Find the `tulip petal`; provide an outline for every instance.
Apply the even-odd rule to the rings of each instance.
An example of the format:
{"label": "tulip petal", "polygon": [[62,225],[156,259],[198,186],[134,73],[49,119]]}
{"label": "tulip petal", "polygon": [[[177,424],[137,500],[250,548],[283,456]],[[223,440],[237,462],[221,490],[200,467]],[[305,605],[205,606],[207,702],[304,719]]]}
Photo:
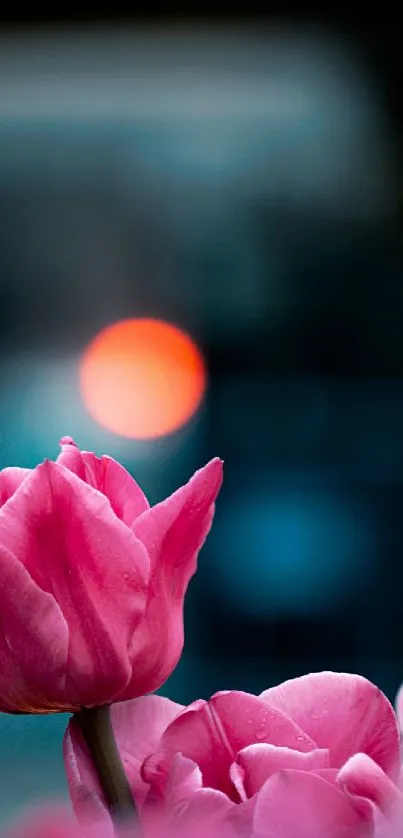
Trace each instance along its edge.
{"label": "tulip petal", "polygon": [[0,670],[1,674],[0,691],[0,710],[6,712],[49,712],[72,709],[65,703],[65,684],[68,655],[69,634],[67,624],[59,607],[53,597],[39,588],[26,569],[0,542]]}
{"label": "tulip petal", "polygon": [[114,838],[115,834],[111,817],[103,795],[96,771],[84,740],[82,732],[74,716],[70,721],[63,742],[63,756],[69,792],[73,808],[80,825],[84,827],[88,824],[92,824],[94,831],[105,832],[106,838]]}
{"label": "tulip petal", "polygon": [[[162,734],[171,721],[183,710],[182,706],[164,697],[152,695],[112,705],[111,710],[111,718],[116,741],[137,806],[141,808],[149,786],[141,778],[141,767],[145,758],[156,750]],[[83,738],[81,729],[74,718],[69,722],[64,741],[64,759],[70,794],[77,813],[82,817],[85,812],[90,816],[92,808],[104,805],[103,797],[92,762]]]}
{"label": "tulip petal", "polygon": [[358,815],[347,796],[325,780],[310,773],[296,770],[286,770],[272,776],[264,785],[257,797],[254,815],[254,835],[264,838],[365,838],[372,836],[372,825]]}
{"label": "tulip petal", "polygon": [[338,773],[337,779],[342,788],[352,797],[364,798],[373,802],[383,815],[391,819],[398,815],[403,819],[403,794],[379,766],[367,754],[359,753],[349,759]]}
{"label": "tulip petal", "polygon": [[247,797],[253,796],[264,784],[269,777],[284,769],[295,769],[305,771],[312,771],[316,769],[327,769],[329,762],[329,755],[327,750],[316,749],[305,753],[285,747],[280,747],[264,743],[257,743],[242,749],[237,755],[236,762],[231,767],[232,771],[237,767],[241,768],[244,789]]}
{"label": "tulip petal", "polygon": [[[203,780],[201,772],[197,765],[179,753],[174,756],[164,795],[163,805],[155,801],[157,805],[151,812],[155,823],[159,813],[159,821],[163,828],[169,828],[168,834],[180,838],[205,838],[206,834],[218,838],[237,838],[237,834],[226,820],[236,805],[230,801],[226,795],[215,789],[203,787]],[[150,812],[149,801],[152,791],[147,798],[144,814],[146,821],[150,822]]]}
{"label": "tulip petal", "polygon": [[9,467],[0,471],[0,509],[15,492],[28,475],[32,472],[30,469],[15,467]]}
{"label": "tulip petal", "polygon": [[204,828],[223,819],[231,811],[235,804],[230,801],[226,795],[215,789],[203,787],[203,778],[199,767],[181,754],[176,754],[173,761],[167,786],[165,798],[168,811],[172,819],[187,824],[191,827],[198,823],[202,823]]}
{"label": "tulip petal", "polygon": [[[178,808],[187,803],[190,797],[203,788],[203,779],[201,771],[198,765],[191,760],[179,753],[174,755],[164,787],[163,795],[165,804],[168,811],[177,810],[172,814],[178,814]],[[149,791],[153,794],[158,793],[159,789],[155,786]]]}
{"label": "tulip petal", "polygon": [[139,695],[157,690],[171,673],[179,658],[183,647],[183,602],[188,584],[196,569],[197,557],[210,529],[214,513],[214,503],[222,483],[222,461],[215,459],[195,473],[189,482],[168,498],[142,514],[135,522],[133,529],[134,535],[144,544],[150,558],[151,570],[146,616],[137,634],[132,652],[133,676],[136,684],[130,683],[120,700],[133,696],[133,689]]}
{"label": "tulip petal", "polygon": [[201,768],[204,785],[218,789],[226,793],[232,800],[239,801],[239,796],[230,778],[230,767],[241,749],[256,742],[256,738],[277,745],[285,745],[306,752],[316,747],[313,741],[291,720],[278,710],[270,709],[257,697],[246,693],[233,691],[218,693],[207,702],[199,701],[190,706],[173,721],[162,736],[160,749],[147,763],[147,781],[153,781],[158,774],[168,776],[173,756],[178,752],[192,760]]}
{"label": "tulip petal", "polygon": [[[217,790],[209,788],[201,788],[183,802],[181,809],[177,808],[174,823],[181,826],[182,830],[186,830],[185,835],[194,838],[205,838],[207,832],[208,836],[212,834],[219,838],[230,835],[235,837],[240,834],[233,831],[227,821],[236,805],[228,799],[226,795]],[[222,831],[225,826],[227,831]]]}
{"label": "tulip petal", "polygon": [[216,457],[193,475],[189,482],[177,490],[169,497],[142,514],[135,523],[134,530],[146,547],[150,557],[152,580],[155,585],[163,583],[162,568],[166,574],[170,574],[169,582],[174,585],[178,596],[182,595],[187,586],[189,580],[195,571],[197,555],[211,527],[213,512],[212,508],[222,484],[222,461]]}
{"label": "tulip petal", "polygon": [[361,676],[342,673],[322,672],[306,675],[283,683],[262,693],[261,698],[271,707],[276,707],[289,715],[316,743],[319,748],[329,748],[331,767],[340,767],[349,757],[358,752],[365,753],[390,775],[395,777],[398,769],[399,759],[399,739],[395,715],[392,706],[384,694],[373,684]]}
{"label": "tulip petal", "polygon": [[79,695],[81,705],[91,706],[110,702],[124,689],[132,674],[128,650],[133,635],[144,614],[149,576],[149,561],[144,547],[127,526],[117,519],[107,499],[63,466],[47,461],[31,472],[14,495],[0,511],[0,542],[22,562],[39,587],[54,596],[69,626],[69,653],[66,684],[66,702],[75,704]]}
{"label": "tulip petal", "polygon": [[399,689],[396,697],[395,704],[396,714],[398,722],[399,731],[401,736],[403,735],[403,683]]}
{"label": "tulip petal", "polygon": [[124,467],[112,458],[105,455],[99,458],[90,452],[80,450],[70,437],[64,437],[61,441],[62,450],[56,462],[67,468],[91,486],[106,496],[110,502],[113,510],[119,519],[131,527],[138,516],[149,508],[149,504],[140,487]]}
{"label": "tulip petal", "polygon": [[166,728],[183,710],[183,706],[161,696],[151,695],[140,697],[131,701],[120,702],[112,706],[111,710],[113,727],[117,743],[122,756],[128,778],[137,803],[141,805],[148,786],[143,781],[141,772],[142,764],[148,755],[154,753]]}

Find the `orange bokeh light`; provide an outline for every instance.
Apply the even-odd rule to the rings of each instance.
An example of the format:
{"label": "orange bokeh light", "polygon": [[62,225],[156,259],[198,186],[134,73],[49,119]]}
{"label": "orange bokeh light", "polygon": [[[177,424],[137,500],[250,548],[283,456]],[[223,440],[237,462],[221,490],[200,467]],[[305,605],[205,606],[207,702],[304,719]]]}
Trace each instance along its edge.
{"label": "orange bokeh light", "polygon": [[153,319],[127,319],[107,327],[100,332],[84,351],[80,364],[80,383],[83,400],[90,415],[103,427],[121,436],[136,439],[148,439],[160,437],[175,431],[188,421],[200,405],[206,386],[205,367],[201,353],[189,336],[171,324]]}

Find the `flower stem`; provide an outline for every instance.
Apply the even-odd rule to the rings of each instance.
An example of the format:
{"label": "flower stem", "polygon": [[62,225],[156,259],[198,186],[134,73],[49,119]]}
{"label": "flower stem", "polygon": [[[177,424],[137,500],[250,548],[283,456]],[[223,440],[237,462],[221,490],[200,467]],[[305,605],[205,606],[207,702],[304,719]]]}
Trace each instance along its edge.
{"label": "flower stem", "polygon": [[138,815],[133,797],[117,747],[111,722],[109,706],[105,705],[99,707],[89,708],[82,708],[80,712],[75,715],[80,726],[94,765],[107,804],[112,818],[116,825],[122,825],[122,823],[138,823]]}

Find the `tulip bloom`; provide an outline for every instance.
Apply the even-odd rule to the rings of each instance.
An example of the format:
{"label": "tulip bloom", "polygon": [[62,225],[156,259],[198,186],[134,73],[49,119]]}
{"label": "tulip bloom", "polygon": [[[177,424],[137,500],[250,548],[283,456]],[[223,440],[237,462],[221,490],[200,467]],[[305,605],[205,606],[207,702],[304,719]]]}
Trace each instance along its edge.
{"label": "tulip bloom", "polygon": [[[108,833],[95,822],[88,823],[84,826],[78,824],[71,811],[64,806],[52,804],[47,806],[35,807],[28,810],[2,834],[0,838],[108,838]],[[120,838],[126,838],[126,834],[122,830]],[[132,834],[127,834],[127,838],[137,838]]]}
{"label": "tulip bloom", "polygon": [[0,472],[0,710],[12,713],[43,713],[69,711],[130,699],[159,688],[177,664],[183,645],[183,601],[189,581],[195,571],[198,553],[211,527],[215,501],[222,482],[222,462],[216,458],[191,477],[190,481],[165,500],[150,508],[145,495],[126,470],[111,458],[79,450],[70,438],[61,440],[62,451],[55,463],[47,460],[33,469],[7,468]]}
{"label": "tulip bloom", "polygon": [[[150,824],[166,824],[180,835],[193,834],[196,825],[225,834],[257,835],[261,838],[370,838],[389,835],[388,825],[396,812],[402,814],[402,796],[397,786],[399,770],[399,738],[395,714],[387,698],[372,683],[357,675],[323,672],[296,678],[264,692],[259,697],[235,691],[217,693],[209,701],[199,700],[185,708],[161,697],[150,696],[112,707],[112,720],[117,741],[146,835]],[[102,794],[78,725],[74,719],[70,723],[65,740],[65,762],[71,797],[79,819],[99,810]],[[110,821],[104,804],[104,824]]]}
{"label": "tulip bloom", "polygon": [[[69,811],[62,807],[54,806],[34,809],[27,812],[3,834],[1,838],[92,838],[91,833],[85,833],[78,825]],[[101,830],[98,838],[103,838]]]}

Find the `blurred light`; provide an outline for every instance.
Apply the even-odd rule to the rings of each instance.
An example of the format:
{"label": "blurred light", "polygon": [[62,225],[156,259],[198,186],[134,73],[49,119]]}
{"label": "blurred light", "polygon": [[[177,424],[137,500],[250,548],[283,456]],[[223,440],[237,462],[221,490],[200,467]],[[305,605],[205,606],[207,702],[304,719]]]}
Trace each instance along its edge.
{"label": "blurred light", "polygon": [[283,485],[279,485],[263,490],[259,494],[243,493],[229,502],[227,513],[221,508],[213,533],[226,548],[217,545],[220,557],[214,568],[225,593],[243,612],[260,615],[299,614],[325,611],[366,583],[372,572],[375,542],[372,523],[369,515],[356,498],[346,498],[331,487],[306,485],[292,478]]}
{"label": "blurred light", "polygon": [[25,353],[11,353],[0,361],[0,469],[14,464],[32,469],[45,457],[52,460],[58,455],[58,440],[67,433],[73,437],[82,449],[108,454],[123,463],[142,487],[152,504],[167,496],[186,480],[200,463],[200,451],[204,438],[204,410],[200,409],[194,418],[176,433],[153,439],[133,439],[116,435],[98,424],[90,415],[83,402],[79,388],[80,382],[77,373],[80,355],[75,354],[38,353],[32,350]]}
{"label": "blurred light", "polygon": [[168,323],[151,319],[131,319],[115,323],[101,331],[85,350],[80,365],[80,383],[83,400],[90,415],[102,426],[116,434],[133,439],[151,439],[169,434],[183,426],[198,409],[204,393],[206,382],[205,366],[200,351],[188,336],[179,329]]}

